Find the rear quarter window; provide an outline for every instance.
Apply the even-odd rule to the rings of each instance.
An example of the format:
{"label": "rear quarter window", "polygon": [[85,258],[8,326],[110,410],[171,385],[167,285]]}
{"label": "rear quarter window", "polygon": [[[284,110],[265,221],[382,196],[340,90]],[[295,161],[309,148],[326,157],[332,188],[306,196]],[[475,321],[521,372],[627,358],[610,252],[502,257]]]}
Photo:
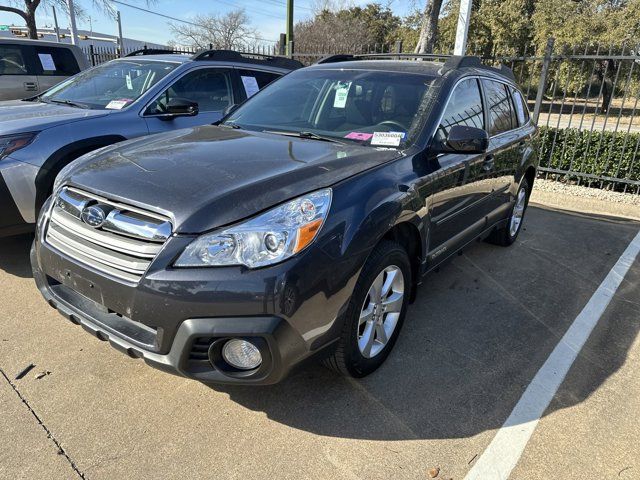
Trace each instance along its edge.
{"label": "rear quarter window", "polygon": [[510,88],[512,97],[516,112],[517,119],[520,126],[525,125],[529,120],[529,114],[528,107],[521,93],[517,90],[511,87]]}
{"label": "rear quarter window", "polygon": [[68,48],[48,47],[44,47],[38,46],[36,49],[36,63],[39,70],[38,75],[49,76],[71,76],[80,72],[80,68],[74,55]]}

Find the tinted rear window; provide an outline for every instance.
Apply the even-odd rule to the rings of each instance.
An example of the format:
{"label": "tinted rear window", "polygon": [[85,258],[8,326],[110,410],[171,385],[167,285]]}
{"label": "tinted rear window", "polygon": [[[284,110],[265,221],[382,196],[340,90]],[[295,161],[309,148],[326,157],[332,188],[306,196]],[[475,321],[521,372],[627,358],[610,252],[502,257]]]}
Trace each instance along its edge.
{"label": "tinted rear window", "polygon": [[80,69],[73,53],[68,48],[49,47],[37,46],[35,49],[37,58],[36,63],[39,70],[38,75],[51,76],[70,76],[79,73]]}

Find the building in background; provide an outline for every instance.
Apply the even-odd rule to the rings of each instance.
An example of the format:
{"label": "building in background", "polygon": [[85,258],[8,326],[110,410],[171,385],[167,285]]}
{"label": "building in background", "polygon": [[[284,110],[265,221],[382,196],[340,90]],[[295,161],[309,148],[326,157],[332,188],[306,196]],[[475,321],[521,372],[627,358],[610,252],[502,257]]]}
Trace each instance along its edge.
{"label": "building in background", "polygon": [[[95,47],[114,48],[117,46],[117,36],[84,30],[78,30],[78,46],[85,49],[92,45]],[[133,39],[123,37],[123,47],[125,52],[138,49],[142,49],[145,45],[149,48],[166,48],[166,46],[157,43]],[[24,32],[26,35],[27,28],[11,25],[0,25],[0,38],[22,38],[15,32]],[[55,42],[55,32],[53,28],[46,27],[37,29],[41,35],[40,39],[43,40]],[[60,35],[65,37],[60,39],[60,43],[71,43],[71,37],[68,29],[60,28]]]}

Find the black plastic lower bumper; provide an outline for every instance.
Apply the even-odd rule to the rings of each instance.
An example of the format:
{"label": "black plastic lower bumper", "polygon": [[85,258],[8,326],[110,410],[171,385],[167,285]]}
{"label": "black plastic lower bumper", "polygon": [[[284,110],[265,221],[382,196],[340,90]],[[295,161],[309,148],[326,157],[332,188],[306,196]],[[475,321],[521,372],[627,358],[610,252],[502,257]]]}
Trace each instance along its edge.
{"label": "black plastic lower bumper", "polygon": [[35,225],[33,224],[26,223],[21,215],[9,190],[1,174],[0,175],[0,237],[20,234],[30,232],[34,230]]}
{"label": "black plastic lower bumper", "polygon": [[[98,339],[109,342],[111,346],[133,358],[141,358],[149,365],[166,372],[195,379],[205,383],[271,384],[282,380],[294,365],[311,354],[302,338],[284,319],[273,316],[194,318],[181,321],[167,354],[153,349],[157,343],[154,338],[157,333],[150,328],[111,312],[90,299],[51,279],[38,266],[36,249],[37,239],[31,251],[34,278],[40,291],[49,304],[73,323],[81,326]],[[214,365],[209,358],[209,349],[229,338],[242,338],[251,340],[261,351],[263,362],[256,370],[241,371]]]}

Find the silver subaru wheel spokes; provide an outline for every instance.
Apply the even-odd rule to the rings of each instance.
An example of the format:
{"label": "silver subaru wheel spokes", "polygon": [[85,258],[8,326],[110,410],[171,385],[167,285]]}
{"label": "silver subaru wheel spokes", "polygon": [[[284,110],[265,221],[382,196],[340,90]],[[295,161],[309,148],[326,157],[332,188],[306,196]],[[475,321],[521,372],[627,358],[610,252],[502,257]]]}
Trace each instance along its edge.
{"label": "silver subaru wheel spokes", "polygon": [[365,358],[372,358],[379,354],[384,348],[393,334],[398,322],[402,308],[405,288],[403,273],[399,267],[392,265],[385,268],[376,278],[370,288],[361,310],[358,329],[358,342],[359,350]]}
{"label": "silver subaru wheel spokes", "polygon": [[516,235],[519,229],[522,222],[526,205],[526,190],[523,188],[521,188],[518,193],[515,205],[511,216],[509,230],[510,228],[510,234],[512,237]]}

